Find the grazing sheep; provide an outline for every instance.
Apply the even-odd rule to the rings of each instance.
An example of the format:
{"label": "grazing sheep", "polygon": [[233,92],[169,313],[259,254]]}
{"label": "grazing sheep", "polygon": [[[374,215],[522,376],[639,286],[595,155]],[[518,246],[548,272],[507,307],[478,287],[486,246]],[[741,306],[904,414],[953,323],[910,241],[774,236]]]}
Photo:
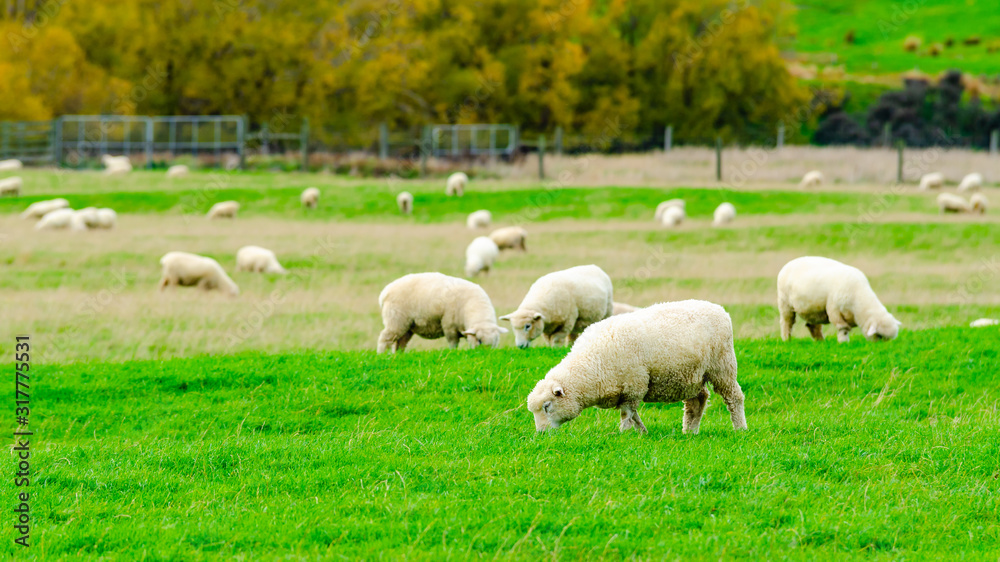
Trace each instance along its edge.
{"label": "grazing sheep", "polygon": [[937,189],[942,188],[945,180],[943,174],[939,173],[929,173],[922,176],[919,186],[919,190]]}
{"label": "grazing sheep", "polygon": [[315,187],[309,187],[302,192],[300,199],[302,205],[307,208],[315,208],[318,206],[318,202],[320,195],[319,189]]}
{"label": "grazing sheep", "polygon": [[213,205],[207,215],[208,219],[227,218],[235,218],[240,206],[238,202],[230,200],[217,203]]}
{"label": "grazing sheep", "polygon": [[69,207],[68,201],[63,198],[55,198],[57,199],[39,201],[31,204],[21,213],[21,217],[25,219],[36,219],[41,218],[52,211]]}
{"label": "grazing sheep", "polygon": [[525,244],[527,235],[527,231],[523,228],[518,226],[512,226],[494,230],[489,234],[489,238],[495,243],[500,250],[511,249],[519,249],[526,252],[526,248]]}
{"label": "grazing sheep", "polygon": [[470,214],[467,218],[467,227],[470,229],[489,228],[492,221],[492,217],[490,211],[486,210],[479,210]]}
{"label": "grazing sheep", "polygon": [[86,207],[86,208],[75,211],[70,224],[70,229],[76,231],[82,231],[99,227],[100,221],[98,211],[95,207]]}
{"label": "grazing sheep", "polygon": [[463,336],[471,347],[487,345],[495,348],[499,346],[500,336],[509,330],[498,326],[494,308],[487,294],[480,286],[465,280],[436,273],[418,273],[406,275],[388,284],[379,295],[379,302],[384,328],[378,338],[377,353],[403,351],[414,334],[426,339],[445,337],[450,347],[457,347]]}
{"label": "grazing sheep", "polygon": [[662,222],[662,216],[667,209],[673,207],[680,207],[683,211],[686,207],[686,202],[682,199],[676,198],[670,200],[664,201],[659,204],[655,210],[654,219],[658,223]]}
{"label": "grazing sheep", "polygon": [[735,207],[731,203],[725,202],[717,207],[713,215],[713,226],[720,226],[731,222],[735,219],[736,213]]}
{"label": "grazing sheep", "polygon": [[22,178],[16,176],[8,178],[0,180],[0,196],[16,196],[20,195],[23,184]]}
{"label": "grazing sheep", "polygon": [[218,290],[234,296],[239,295],[239,288],[225,272],[215,259],[185,252],[172,251],[165,254],[160,261],[162,268],[162,277],[159,283],[159,290],[162,291],[169,286],[195,286],[203,290]]}
{"label": "grazing sheep", "polygon": [[188,165],[171,165],[166,172],[166,178],[173,178],[182,177],[188,175],[190,171]]}
{"label": "grazing sheep", "polygon": [[970,203],[973,213],[985,214],[988,209],[988,202],[985,196],[979,193],[977,193],[972,195],[970,199]]}
{"label": "grazing sheep", "polygon": [[445,192],[447,196],[460,196],[464,195],[464,191],[469,181],[468,176],[462,172],[456,172],[449,176],[447,180]]}
{"label": "grazing sheep", "polygon": [[132,171],[132,166],[128,156],[118,156],[102,155],[102,161],[105,167],[105,174],[110,175],[123,175]]}
{"label": "grazing sheep", "polygon": [[820,185],[824,182],[824,175],[819,170],[814,170],[806,173],[800,182],[799,187],[804,188],[816,187]]}
{"label": "grazing sheep", "polygon": [[14,159],[9,159],[5,160],[0,160],[0,172],[4,172],[9,171],[18,170],[23,168],[23,164],[20,160]]}
{"label": "grazing sheep", "polygon": [[47,213],[33,226],[37,230],[53,230],[64,229],[71,226],[75,212],[74,210],[67,208],[58,208]]}
{"label": "grazing sheep", "polygon": [[837,261],[822,257],[802,257],[791,261],[782,268],[777,279],[778,305],[780,316],[782,340],[788,341],[797,314],[805,320],[812,337],[817,341],[823,341],[822,325],[831,323],[838,329],[838,342],[848,343],[851,328],[857,326],[870,341],[895,339],[901,324],[887,311],[873,291],[866,277],[860,270]]}
{"label": "grazing sheep", "polygon": [[97,210],[97,217],[98,223],[97,227],[103,229],[111,229],[115,227],[117,220],[117,214],[113,209],[107,208],[102,208]]}
{"label": "grazing sheep", "polygon": [[661,225],[669,227],[675,227],[680,225],[686,217],[684,209],[680,207],[669,207],[664,212],[661,218]]}
{"label": "grazing sheep", "polygon": [[981,318],[970,323],[970,327],[976,328],[993,326],[1000,325],[1000,320],[995,319]]}
{"label": "grazing sheep", "polygon": [[949,193],[942,193],[937,196],[936,200],[940,214],[951,213],[969,213],[972,209],[969,203],[963,197]]}
{"label": "grazing sheep", "polygon": [[688,300],[654,305],[636,312],[607,319],[587,328],[566,357],[537,383],[527,399],[527,408],[533,413],[536,430],[540,432],[555,428],[577,417],[585,408],[620,409],[620,432],[633,428],[644,434],[647,430],[637,413],[642,402],[684,402],[682,428],[685,433],[697,434],[709,397],[706,383],[710,383],[726,404],[734,430],[747,430],[744,408],[744,395],[737,379],[737,361],[734,349],[732,322],[727,312],[720,305],[698,300]]}
{"label": "grazing sheep", "polygon": [[493,263],[499,254],[499,248],[489,237],[481,236],[474,239],[469,245],[466,250],[465,273],[467,277],[473,277],[482,272],[488,274]]}
{"label": "grazing sheep", "polygon": [[242,272],[286,274],[287,270],[280,265],[273,251],[260,247],[251,245],[240,248],[236,255],[236,272]]}
{"label": "grazing sheep", "polygon": [[633,312],[637,310],[637,308],[633,306],[623,303],[613,302],[612,316],[614,316]]}
{"label": "grazing sheep", "polygon": [[399,210],[401,214],[408,215],[412,214],[413,208],[413,196],[410,192],[404,191],[397,195],[396,201]]}
{"label": "grazing sheep", "polygon": [[551,273],[541,277],[532,284],[517,310],[500,318],[511,322],[517,346],[523,349],[528,347],[531,341],[544,334],[550,345],[562,345],[568,340],[571,344],[586,327],[613,315],[613,289],[610,277],[597,265],[585,265]]}
{"label": "grazing sheep", "polygon": [[982,188],[983,182],[983,178],[981,174],[977,173],[970,173],[963,178],[958,187],[958,192],[973,191],[977,191]]}

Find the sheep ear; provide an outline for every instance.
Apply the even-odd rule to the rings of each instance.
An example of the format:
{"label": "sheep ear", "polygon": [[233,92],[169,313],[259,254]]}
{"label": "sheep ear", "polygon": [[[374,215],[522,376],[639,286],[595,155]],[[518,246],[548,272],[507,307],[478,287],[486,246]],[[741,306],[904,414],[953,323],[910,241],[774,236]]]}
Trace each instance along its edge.
{"label": "sheep ear", "polygon": [[535,313],[534,317],[532,318],[535,320],[544,320],[544,316],[540,313]]}
{"label": "sheep ear", "polygon": [[497,326],[500,334],[505,334],[509,332],[509,330],[505,328]]}
{"label": "sheep ear", "polygon": [[504,321],[510,321],[510,317],[512,313],[510,314],[504,315],[500,317],[499,316],[499,320]]}
{"label": "sheep ear", "polygon": [[564,394],[562,387],[557,385],[553,389],[553,393],[555,397],[562,397]]}
{"label": "sheep ear", "polygon": [[867,333],[867,337],[871,337],[875,335],[877,330],[877,326],[873,324],[869,329]]}

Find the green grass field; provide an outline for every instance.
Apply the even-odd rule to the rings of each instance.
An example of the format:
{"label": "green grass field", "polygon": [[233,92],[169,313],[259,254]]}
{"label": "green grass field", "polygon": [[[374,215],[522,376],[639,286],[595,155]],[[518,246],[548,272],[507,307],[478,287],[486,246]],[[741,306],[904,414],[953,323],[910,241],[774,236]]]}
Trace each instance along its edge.
{"label": "green grass field", "polygon": [[[996,215],[939,217],[931,195],[872,186],[804,193],[789,185],[756,185],[744,191],[687,188],[558,188],[482,180],[461,199],[446,199],[440,181],[390,183],[298,174],[198,174],[172,183],[151,172],[110,179],[94,173],[27,172],[24,198],[0,200],[0,354],[12,361],[15,334],[32,335],[32,549],[24,551],[7,540],[0,552],[22,559],[494,559],[941,559],[996,560],[1000,555],[1000,394],[1000,348],[997,328],[969,329],[971,319],[1000,316],[1000,237]],[[372,351],[381,324],[376,301],[382,286],[404,273],[432,270],[461,276],[463,251],[474,233],[464,227],[467,212],[490,208],[497,226],[519,222],[529,231],[528,254],[505,253],[482,284],[500,314],[514,309],[533,280],[550,270],[596,262],[614,279],[616,299],[638,305],[697,297],[723,304],[733,318],[749,432],[733,433],[724,404],[714,395],[698,436],[681,434],[681,404],[648,404],[641,411],[650,434],[618,434],[618,413],[591,409],[553,434],[537,435],[524,402],[529,390],[568,350],[539,346],[519,351],[508,334],[498,350],[445,349],[443,340],[415,340],[406,354],[379,357]],[[887,307],[905,324],[898,340],[871,344],[855,332],[850,343],[812,342],[799,324],[790,343],[778,340],[773,277],[786,261],[805,254],[826,255],[860,266]],[[290,276],[231,273],[243,291],[237,299],[189,290],[156,292],[159,256],[171,249],[212,255],[232,273],[235,249],[250,242],[274,249]],[[38,233],[15,214],[33,200],[63,196],[75,207],[112,205],[121,214],[116,231]],[[664,230],[650,221],[656,202],[684,197],[690,219],[678,230]],[[202,215],[214,201],[237,198],[244,206],[235,221],[207,221]],[[726,199],[737,205],[737,221],[727,228],[710,227],[711,210]],[[309,184],[324,190],[319,209],[307,213],[298,207],[298,193]],[[402,188],[416,194],[414,217],[394,213],[394,193]],[[10,506],[18,489],[8,477],[0,488]]]}

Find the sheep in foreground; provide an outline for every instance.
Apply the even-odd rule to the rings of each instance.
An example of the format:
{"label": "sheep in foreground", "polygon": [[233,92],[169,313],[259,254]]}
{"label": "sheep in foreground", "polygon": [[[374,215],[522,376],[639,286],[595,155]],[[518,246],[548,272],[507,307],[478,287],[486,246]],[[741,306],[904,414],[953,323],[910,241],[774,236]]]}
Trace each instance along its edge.
{"label": "sheep in foreground", "polygon": [[75,211],[70,224],[70,229],[76,231],[83,231],[99,227],[99,217],[98,210],[94,207],[86,207],[86,208]]}
{"label": "sheep in foreground", "polygon": [[127,156],[120,156],[102,155],[102,161],[105,167],[105,174],[110,175],[123,175],[132,171],[132,164]]}
{"label": "sheep in foreground", "polygon": [[413,208],[413,196],[410,192],[404,191],[397,195],[396,201],[399,210],[401,214],[408,215],[412,214]]}
{"label": "sheep in foreground", "polygon": [[940,173],[929,173],[922,176],[919,185],[919,190],[938,189],[943,188],[944,182],[944,176]]}
{"label": "sheep in foreground", "polygon": [[540,432],[556,428],[580,415],[583,409],[593,407],[621,410],[619,431],[634,429],[644,434],[647,430],[637,413],[642,402],[684,402],[682,428],[685,433],[697,434],[710,396],[706,384],[710,383],[726,404],[734,430],[747,430],[744,408],[744,395],[737,379],[737,361],[734,349],[732,323],[728,314],[721,306],[704,301],[688,300],[654,305],[635,312],[607,319],[591,326],[583,333],[567,356],[538,382],[528,397],[527,406],[534,416],[536,430]]}
{"label": "sheep in foreground", "polygon": [[971,195],[970,201],[970,205],[973,213],[985,214],[988,209],[988,201],[984,195],[979,193]]}
{"label": "sheep in foreground", "polygon": [[114,228],[117,222],[117,214],[113,209],[107,208],[102,208],[97,210],[97,227],[103,229],[110,229]]}
{"label": "sheep in foreground", "polygon": [[527,235],[527,231],[522,227],[516,226],[512,226],[494,230],[489,234],[489,238],[495,243],[500,250],[511,249],[518,249],[526,252],[526,248],[525,244]]}
{"label": "sheep in foreground", "polygon": [[159,283],[159,290],[162,291],[170,286],[195,286],[205,291],[216,290],[235,296],[239,295],[239,288],[225,272],[217,261],[211,258],[185,252],[172,251],[166,254],[161,258],[160,263],[162,267],[162,277]]}
{"label": "sheep in foreground", "polygon": [[824,180],[824,175],[819,170],[814,170],[806,173],[800,182],[799,187],[804,188],[816,187],[822,184]]}
{"label": "sheep in foreground", "polygon": [[68,201],[63,198],[55,198],[57,199],[39,201],[31,204],[21,213],[21,217],[25,219],[36,219],[41,218],[52,211],[69,207]]}
{"label": "sheep in foreground", "polygon": [[320,195],[319,189],[315,187],[309,187],[303,191],[300,197],[300,201],[303,206],[307,208],[317,208]]}
{"label": "sheep in foreground", "polygon": [[17,176],[7,178],[0,180],[0,196],[16,196],[20,195],[23,185],[23,179]]}
{"label": "sheep in foreground", "polygon": [[0,160],[0,172],[19,170],[23,168],[23,164],[20,160],[14,159],[9,159],[5,160]]}
{"label": "sheep in foreground", "polygon": [[462,172],[456,172],[449,176],[447,180],[445,192],[447,196],[460,196],[464,195],[464,191],[469,181],[468,176]]}
{"label": "sheep in foreground", "polygon": [[615,316],[628,313],[634,312],[638,309],[631,305],[617,302],[613,302],[612,316]]}
{"label": "sheep in foreground", "polygon": [[675,227],[680,225],[686,217],[686,214],[683,208],[679,207],[669,207],[664,212],[661,218],[661,225],[668,227]]}
{"label": "sheep in foreground", "polygon": [[613,291],[611,278],[597,265],[585,265],[551,273],[541,277],[532,284],[517,310],[500,318],[511,322],[518,348],[527,348],[532,340],[544,334],[550,345],[562,345],[568,340],[571,344],[586,327],[613,315]]}
{"label": "sheep in foreground", "polygon": [[664,201],[659,204],[655,210],[654,219],[657,223],[662,222],[662,218],[665,211],[669,208],[674,207],[680,207],[683,211],[687,205],[683,199],[676,198],[670,200]]}
{"label": "sheep in foreground", "polygon": [[60,208],[47,213],[33,226],[37,230],[55,230],[64,229],[70,227],[74,217],[75,211],[68,208]]}
{"label": "sheep in foreground", "polygon": [[981,318],[970,323],[970,327],[976,328],[993,326],[1000,325],[1000,320],[995,319]]}
{"label": "sheep in foreground", "polygon": [[287,274],[287,270],[280,265],[273,251],[260,247],[251,245],[240,248],[236,255],[236,271],[241,272],[246,271],[248,272],[259,273]]}
{"label": "sheep in foreground", "polygon": [[240,206],[239,202],[233,201],[223,201],[213,205],[207,215],[208,219],[229,218],[235,218]]}
{"label": "sheep in foreground", "polygon": [[499,347],[500,335],[508,331],[498,325],[494,308],[487,294],[480,286],[465,280],[436,273],[418,273],[404,276],[388,284],[380,294],[378,300],[384,325],[377,344],[377,353],[403,351],[414,334],[426,339],[445,337],[450,347],[457,347],[462,338],[466,339],[470,347],[485,345]]}
{"label": "sheep in foreground", "polygon": [[981,174],[977,173],[970,173],[963,178],[958,187],[958,192],[977,191],[983,186],[983,178]]}
{"label": "sheep in foreground", "polygon": [[489,237],[481,236],[474,239],[469,245],[466,250],[465,273],[467,277],[473,277],[481,272],[488,273],[499,254],[499,248]]}
{"label": "sheep in foreground", "polygon": [[736,209],[731,203],[725,202],[717,207],[713,214],[713,226],[720,226],[732,222],[736,216]]}
{"label": "sheep in foreground", "polygon": [[823,341],[822,325],[831,323],[838,329],[838,342],[845,343],[849,341],[849,333],[852,327],[859,327],[866,338],[871,341],[893,339],[897,337],[901,323],[892,316],[882,304],[872,289],[867,278],[860,270],[837,261],[822,257],[802,257],[791,261],[782,268],[777,279],[778,306],[780,314],[781,336],[784,341],[788,340],[797,315],[801,316],[815,341]]}
{"label": "sheep in foreground", "polygon": [[971,212],[972,208],[968,202],[963,197],[949,193],[942,193],[937,196],[936,200],[940,214],[951,213],[967,213]]}
{"label": "sheep in foreground", "polygon": [[490,211],[486,210],[478,210],[467,216],[467,228],[472,229],[489,228],[492,222],[492,217]]}
{"label": "sheep in foreground", "polygon": [[189,174],[190,170],[188,166],[180,164],[181,165],[173,165],[168,168],[166,172],[166,178],[172,178],[182,177]]}

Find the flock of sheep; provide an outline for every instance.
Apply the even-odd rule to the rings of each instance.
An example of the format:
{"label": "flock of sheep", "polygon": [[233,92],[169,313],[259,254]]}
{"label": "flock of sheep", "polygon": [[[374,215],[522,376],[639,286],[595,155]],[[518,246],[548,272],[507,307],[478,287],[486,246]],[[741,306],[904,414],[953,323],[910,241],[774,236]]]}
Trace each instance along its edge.
{"label": "flock of sheep", "polygon": [[[968,200],[959,194],[945,193],[939,194],[936,200],[940,213],[962,213],[985,214],[988,209],[988,200],[982,193],[978,193],[984,183],[982,175],[978,173],[970,173],[965,176],[957,186],[957,193],[974,192]],[[926,191],[933,189],[942,189],[945,185],[945,176],[938,172],[924,174],[921,178],[919,184],[919,190]],[[815,170],[805,174],[799,185],[804,188],[816,187],[822,184],[824,180],[822,172]]]}

